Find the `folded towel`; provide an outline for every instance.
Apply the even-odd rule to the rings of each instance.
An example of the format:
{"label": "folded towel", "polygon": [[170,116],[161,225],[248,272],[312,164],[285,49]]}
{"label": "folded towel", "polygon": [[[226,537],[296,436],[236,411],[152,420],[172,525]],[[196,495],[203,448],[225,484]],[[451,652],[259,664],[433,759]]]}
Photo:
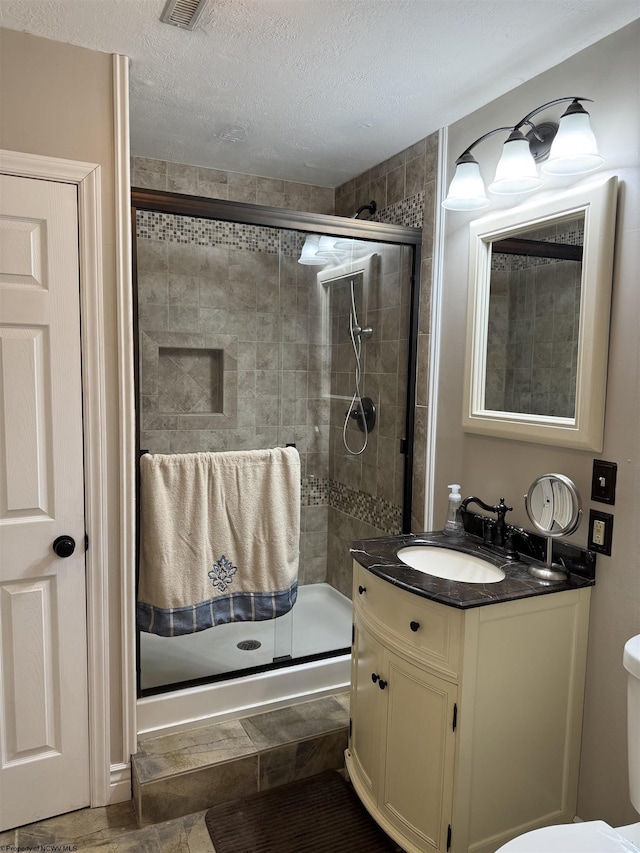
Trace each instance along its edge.
{"label": "folded towel", "polygon": [[231,621],[258,621],[282,615],[292,608],[297,596],[300,520],[300,460],[296,448],[278,448],[270,450],[161,455],[144,454],[141,458],[141,541],[137,615],[139,629],[164,636],[174,636],[194,632]]}

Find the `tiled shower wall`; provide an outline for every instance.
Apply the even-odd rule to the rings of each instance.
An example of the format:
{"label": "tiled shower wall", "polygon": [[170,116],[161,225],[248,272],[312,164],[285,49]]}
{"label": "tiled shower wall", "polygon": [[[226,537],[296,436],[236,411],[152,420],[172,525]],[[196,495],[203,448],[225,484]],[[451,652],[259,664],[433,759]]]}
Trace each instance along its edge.
{"label": "tiled shower wall", "polygon": [[[438,147],[437,134],[433,134],[335,190],[136,157],[132,158],[132,184],[139,187],[157,189],[307,211],[352,216],[357,207],[375,198],[378,208],[374,220],[423,228],[414,454],[412,530],[422,530],[424,512],[433,235]],[[379,294],[371,299],[371,322],[386,338],[364,343],[365,372],[363,394],[375,397],[379,383],[382,394],[378,429],[364,458],[353,465],[338,459],[329,473],[329,447],[317,451],[312,471],[307,467],[303,490],[301,561],[304,566],[304,583],[327,579],[348,596],[351,588],[351,561],[345,546],[350,540],[398,531],[399,527],[398,473],[401,462],[396,425],[403,378],[393,379],[393,372],[372,370],[382,357],[381,344],[387,344],[385,357],[397,345],[399,371],[407,364],[402,352],[406,344],[406,331],[399,322],[397,334],[392,329],[399,306],[402,312],[406,301],[406,283],[400,286],[400,280],[406,278],[408,258],[404,252],[392,270],[390,258],[385,258]],[[348,400],[333,404],[329,446],[335,447]],[[302,411],[302,398],[291,398],[282,405],[291,411],[291,400],[301,400],[293,405]],[[299,368],[297,381],[302,385],[304,370]],[[379,467],[388,475],[393,471],[393,476],[378,476]],[[304,284],[301,299],[310,293]],[[396,391],[396,402],[392,400],[392,385]],[[297,349],[302,358],[304,343]]]}
{"label": "tiled shower wall", "polygon": [[[378,221],[423,228],[420,303],[415,410],[412,521],[412,531],[424,530],[424,514],[426,487],[425,481],[431,332],[431,301],[437,170],[438,164],[438,134],[434,133],[342,185],[336,188],[335,214],[349,216],[359,207],[375,199],[379,211],[371,218]],[[348,513],[340,511],[340,517],[332,520],[332,527],[341,531],[340,535],[348,540],[369,535],[368,528]],[[363,218],[368,218],[368,212],[363,212]]]}
{"label": "tiled shower wall", "polygon": [[355,390],[355,355],[349,332],[349,314],[352,307],[349,280],[330,285],[332,330],[331,343],[331,416],[330,473],[332,492],[329,510],[328,548],[328,581],[347,595],[351,589],[352,576],[351,557],[344,543],[361,536],[377,536],[401,531],[404,457],[400,452],[400,440],[405,434],[406,396],[410,290],[411,252],[405,247],[376,245],[369,277],[354,278],[356,308],[360,325],[372,327],[372,335],[362,341],[360,354],[361,368],[360,393],[372,400],[376,408],[376,425],[367,437],[350,418],[345,439],[352,453],[345,449],[343,431],[345,417]]}
{"label": "tiled shower wall", "polygon": [[187,194],[210,198],[333,215],[335,192],[330,188],[262,177],[258,176],[181,164],[143,157],[131,157],[131,182],[134,187]]}
{"label": "tiled shower wall", "polygon": [[[300,242],[295,232],[143,211],[137,214],[137,238],[140,365],[141,448],[160,453],[255,449],[295,443],[300,453],[302,469],[302,494],[300,583],[325,581],[326,573],[327,478],[329,449],[329,402],[323,395],[322,378],[327,376],[328,349],[322,338],[319,320],[322,308],[311,282],[316,278],[309,268],[297,263]],[[213,404],[215,380],[221,388],[217,411]]]}
{"label": "tiled shower wall", "polygon": [[[492,252],[485,402],[488,409],[569,417],[574,416],[582,265],[579,261]],[[583,219],[526,233],[528,239],[577,246],[583,245]]]}

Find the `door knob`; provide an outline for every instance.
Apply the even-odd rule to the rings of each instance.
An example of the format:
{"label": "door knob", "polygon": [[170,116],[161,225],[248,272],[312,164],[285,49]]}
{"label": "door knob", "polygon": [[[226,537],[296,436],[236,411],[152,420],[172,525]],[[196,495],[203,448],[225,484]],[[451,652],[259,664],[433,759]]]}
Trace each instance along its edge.
{"label": "door knob", "polygon": [[52,545],[53,550],[56,555],[61,558],[66,558],[72,555],[75,549],[75,540],[71,537],[67,535],[62,535],[55,539]]}

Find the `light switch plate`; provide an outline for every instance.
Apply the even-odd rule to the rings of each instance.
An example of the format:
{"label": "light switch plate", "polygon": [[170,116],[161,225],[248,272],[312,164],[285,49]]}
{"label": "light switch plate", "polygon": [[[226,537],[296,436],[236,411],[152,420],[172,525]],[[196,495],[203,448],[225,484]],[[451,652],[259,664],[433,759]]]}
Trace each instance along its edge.
{"label": "light switch plate", "polygon": [[611,555],[612,537],[613,521],[614,515],[590,509],[589,520],[588,549],[609,556]]}
{"label": "light switch plate", "polygon": [[591,497],[592,501],[614,505],[615,501],[616,480],[617,472],[617,463],[596,459],[593,462],[592,486]]}

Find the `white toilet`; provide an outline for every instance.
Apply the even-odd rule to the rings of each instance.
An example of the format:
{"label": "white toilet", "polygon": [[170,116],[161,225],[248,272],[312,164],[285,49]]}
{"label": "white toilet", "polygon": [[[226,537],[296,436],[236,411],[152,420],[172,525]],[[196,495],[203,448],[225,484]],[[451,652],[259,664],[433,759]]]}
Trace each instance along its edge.
{"label": "white toilet", "polygon": [[[524,834],[501,846],[495,853],[640,853],[640,822],[614,829],[602,821],[590,821],[541,828]],[[624,647],[623,663],[628,673],[628,736],[629,778],[631,802],[636,810],[640,813],[640,634],[630,639]]]}

